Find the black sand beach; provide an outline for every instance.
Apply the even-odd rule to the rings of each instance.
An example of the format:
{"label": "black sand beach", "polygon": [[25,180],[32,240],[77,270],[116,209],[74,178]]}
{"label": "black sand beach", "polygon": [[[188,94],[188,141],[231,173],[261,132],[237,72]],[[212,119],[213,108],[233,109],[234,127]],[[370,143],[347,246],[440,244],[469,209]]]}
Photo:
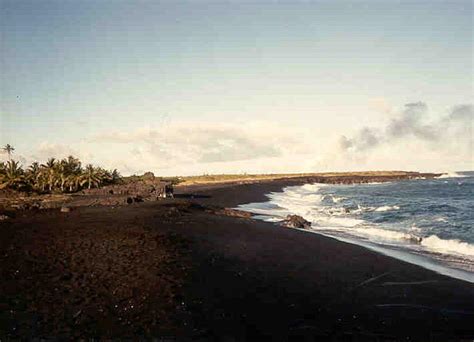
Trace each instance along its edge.
{"label": "black sand beach", "polygon": [[15,218],[0,223],[1,240],[0,333],[1,338],[119,338],[154,337],[164,340],[283,340],[334,340],[365,341],[398,340],[440,341],[474,339],[474,285],[438,274],[359,247],[322,236],[249,219],[216,215],[210,207],[233,207],[240,203],[263,200],[264,194],[304,180],[283,180],[251,184],[178,187],[176,199],[119,206],[80,207],[67,213],[51,210],[17,212]]}

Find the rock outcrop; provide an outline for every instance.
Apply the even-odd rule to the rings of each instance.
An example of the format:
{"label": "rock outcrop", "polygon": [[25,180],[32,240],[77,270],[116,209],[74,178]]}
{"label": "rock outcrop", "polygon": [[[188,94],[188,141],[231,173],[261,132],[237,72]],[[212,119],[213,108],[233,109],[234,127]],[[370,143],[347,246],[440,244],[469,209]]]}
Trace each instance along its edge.
{"label": "rock outcrop", "polygon": [[139,196],[145,200],[150,200],[165,197],[173,197],[173,188],[171,183],[159,180],[160,179],[146,179],[146,180],[131,182],[123,184],[110,185],[106,187],[83,190],[83,194],[88,195],[110,196],[111,195],[126,195],[132,197],[137,197]]}
{"label": "rock outcrop", "polygon": [[310,222],[306,220],[302,217],[297,215],[289,215],[282,221],[282,225],[289,228],[294,228],[307,229],[311,227],[311,222]]}
{"label": "rock outcrop", "polygon": [[208,210],[211,212],[218,215],[228,216],[235,217],[244,218],[248,219],[252,218],[252,213],[249,212],[236,209],[226,208],[216,208],[218,209],[214,209]]}

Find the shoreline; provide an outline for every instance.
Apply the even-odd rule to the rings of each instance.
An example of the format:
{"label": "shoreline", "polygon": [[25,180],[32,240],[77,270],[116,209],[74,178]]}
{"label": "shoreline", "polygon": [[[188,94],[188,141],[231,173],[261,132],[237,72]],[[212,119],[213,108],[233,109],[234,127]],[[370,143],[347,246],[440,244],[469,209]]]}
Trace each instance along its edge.
{"label": "shoreline", "polygon": [[[441,260],[432,258],[432,254],[437,253],[433,251],[428,251],[424,254],[412,254],[409,249],[404,249],[402,245],[397,247],[378,243],[373,241],[361,239],[359,236],[344,234],[334,234],[329,231],[321,231],[316,229],[306,228],[302,228],[302,230],[332,238],[336,240],[353,244],[402,261],[416,265],[435,272],[444,275],[471,283],[474,283],[474,273],[464,269],[453,266],[451,264],[443,263]],[[269,203],[268,195],[273,192],[283,192],[284,188],[294,186],[294,184],[289,185],[282,185],[280,191],[274,189],[270,192],[258,197],[259,201],[243,204]],[[260,214],[249,209],[241,208],[239,204],[235,209],[242,210],[250,213],[254,216],[268,216],[265,214]],[[254,219],[266,222],[271,222],[259,217]],[[322,183],[306,183],[311,185],[314,184],[324,184]],[[302,216],[303,220],[309,218]],[[299,214],[294,212],[291,214]]]}
{"label": "shoreline", "polygon": [[[102,205],[109,206],[118,206],[137,201],[139,202],[151,200],[156,200],[155,187],[160,185],[160,178],[152,176],[145,179],[140,179],[133,181],[127,181],[122,184],[84,190],[74,193],[63,193],[37,194],[33,192],[19,192],[6,189],[0,191],[0,214],[6,211],[48,209],[59,208],[63,206],[81,207]],[[250,175],[243,178],[235,175],[202,176],[205,180],[189,180],[197,177],[186,179],[175,187],[179,192],[188,191],[199,191],[226,188],[236,185],[286,184],[291,185],[297,185],[306,183],[351,184],[375,182],[385,182],[416,179],[421,178],[434,178],[443,175],[439,173],[426,173],[399,171],[371,171],[369,172],[350,172],[282,175]],[[132,183],[132,189],[127,188]]]}
{"label": "shoreline", "polygon": [[366,340],[449,340],[474,337],[472,322],[474,315],[474,286],[357,246],[319,235],[244,218],[231,217],[210,212],[209,207],[230,207],[264,198],[266,193],[296,184],[295,180],[233,185],[206,187],[178,187],[176,199],[119,206],[79,207],[65,214],[55,209],[33,212],[19,212],[16,218],[1,223],[1,257],[3,282],[0,286],[1,303],[6,303],[0,318],[0,337],[100,337],[109,338],[138,336],[184,340],[234,339],[239,340],[361,339]]}

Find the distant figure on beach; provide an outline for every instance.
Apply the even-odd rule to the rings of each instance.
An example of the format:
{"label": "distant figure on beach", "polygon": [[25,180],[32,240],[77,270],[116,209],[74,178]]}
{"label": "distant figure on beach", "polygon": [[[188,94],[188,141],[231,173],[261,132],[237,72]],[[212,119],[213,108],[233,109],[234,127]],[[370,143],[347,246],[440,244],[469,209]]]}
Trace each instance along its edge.
{"label": "distant figure on beach", "polygon": [[173,185],[170,183],[165,185],[165,195],[164,197],[166,198],[171,197],[169,198],[174,198],[174,192]]}

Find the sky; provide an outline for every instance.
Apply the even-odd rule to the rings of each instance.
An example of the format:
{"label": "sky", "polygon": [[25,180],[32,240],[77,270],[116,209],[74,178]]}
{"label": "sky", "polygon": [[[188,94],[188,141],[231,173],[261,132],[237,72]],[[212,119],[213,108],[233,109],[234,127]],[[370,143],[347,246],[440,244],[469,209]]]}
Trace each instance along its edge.
{"label": "sky", "polygon": [[413,170],[428,171],[473,170],[473,1],[238,1],[26,0],[0,0],[0,145],[10,144],[15,147],[14,157],[24,164],[73,154],[85,162],[117,169],[125,175],[150,171],[158,175],[185,175],[211,173],[261,173],[366,170]]}

